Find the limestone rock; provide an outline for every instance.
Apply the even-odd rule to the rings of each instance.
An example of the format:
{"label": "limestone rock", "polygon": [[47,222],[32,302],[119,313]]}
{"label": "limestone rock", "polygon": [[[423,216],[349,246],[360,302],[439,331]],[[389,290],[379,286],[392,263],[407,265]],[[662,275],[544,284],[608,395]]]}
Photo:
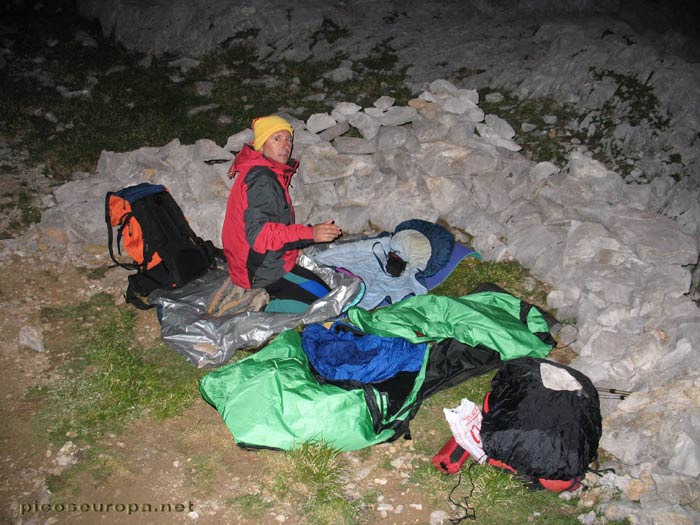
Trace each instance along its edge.
{"label": "limestone rock", "polygon": [[241,150],[244,144],[251,142],[254,138],[253,132],[249,127],[229,137],[225,146],[224,145],[224,149],[228,151],[237,152]]}
{"label": "limestone rock", "polygon": [[337,124],[336,120],[327,113],[318,113],[310,116],[306,124],[308,131],[312,133],[318,133],[327,129]]}
{"label": "limestone rock", "polygon": [[371,154],[376,152],[376,147],[375,142],[365,139],[353,137],[337,137],[333,142],[333,144],[338,153],[345,154]]}
{"label": "limestone rock", "polygon": [[319,134],[319,139],[330,142],[346,133],[350,129],[350,125],[347,120],[342,120],[344,121],[339,122],[332,126],[327,128]]}
{"label": "limestone rock", "polygon": [[35,326],[30,326],[26,325],[21,327],[19,331],[19,345],[29,348],[38,352],[44,352],[44,339],[42,330]]}

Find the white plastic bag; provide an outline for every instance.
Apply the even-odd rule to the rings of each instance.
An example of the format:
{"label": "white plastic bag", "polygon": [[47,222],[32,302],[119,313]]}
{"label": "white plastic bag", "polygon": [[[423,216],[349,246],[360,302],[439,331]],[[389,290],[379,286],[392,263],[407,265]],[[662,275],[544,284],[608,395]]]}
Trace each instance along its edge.
{"label": "white plastic bag", "polygon": [[442,408],[453,435],[457,443],[470,454],[473,460],[481,464],[486,463],[487,457],[482,447],[480,434],[482,419],[481,409],[467,398],[463,398],[460,405],[454,409]]}

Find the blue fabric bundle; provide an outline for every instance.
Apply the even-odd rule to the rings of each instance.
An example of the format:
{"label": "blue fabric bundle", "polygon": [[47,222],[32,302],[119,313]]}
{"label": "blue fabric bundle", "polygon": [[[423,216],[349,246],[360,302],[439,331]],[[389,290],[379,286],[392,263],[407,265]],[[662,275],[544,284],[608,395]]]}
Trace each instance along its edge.
{"label": "blue fabric bundle", "polygon": [[427,343],[414,344],[400,337],[387,337],[358,333],[358,329],[346,323],[336,322],[328,329],[319,324],[312,324],[306,327],[302,334],[302,347],[314,369],[323,377],[330,380],[352,380],[364,383],[372,383],[386,380],[403,371],[416,372],[421,368],[427,348]]}

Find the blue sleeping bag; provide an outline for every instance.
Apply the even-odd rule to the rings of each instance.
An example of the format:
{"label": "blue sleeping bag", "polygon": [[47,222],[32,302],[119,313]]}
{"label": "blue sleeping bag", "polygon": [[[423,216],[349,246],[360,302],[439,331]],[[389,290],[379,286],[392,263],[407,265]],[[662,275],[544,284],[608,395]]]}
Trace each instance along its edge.
{"label": "blue sleeping bag", "polygon": [[388,337],[366,334],[351,325],[341,322],[335,322],[328,330],[320,324],[307,325],[302,334],[302,347],[310,362],[319,375],[329,380],[341,381],[350,380],[366,383],[380,382],[395,376],[399,371],[415,372],[421,369],[427,348],[427,343],[412,343],[400,337]]}

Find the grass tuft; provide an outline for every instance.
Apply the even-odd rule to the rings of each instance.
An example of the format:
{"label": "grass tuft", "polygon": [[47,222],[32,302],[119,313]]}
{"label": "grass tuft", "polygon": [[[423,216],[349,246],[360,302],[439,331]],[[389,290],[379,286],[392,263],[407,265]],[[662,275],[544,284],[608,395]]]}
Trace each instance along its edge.
{"label": "grass tuft", "polygon": [[209,450],[203,453],[194,454],[188,464],[188,473],[191,489],[196,494],[204,496],[211,493],[215,488],[215,476],[223,459],[223,455],[221,451],[217,450]]}
{"label": "grass tuft", "polygon": [[273,484],[273,490],[281,499],[294,498],[293,503],[299,507],[300,513],[306,517],[308,523],[319,524],[355,524],[359,518],[360,504],[351,500],[344,494],[344,484],[347,477],[347,466],[343,454],[323,443],[305,443],[281,456]]}

